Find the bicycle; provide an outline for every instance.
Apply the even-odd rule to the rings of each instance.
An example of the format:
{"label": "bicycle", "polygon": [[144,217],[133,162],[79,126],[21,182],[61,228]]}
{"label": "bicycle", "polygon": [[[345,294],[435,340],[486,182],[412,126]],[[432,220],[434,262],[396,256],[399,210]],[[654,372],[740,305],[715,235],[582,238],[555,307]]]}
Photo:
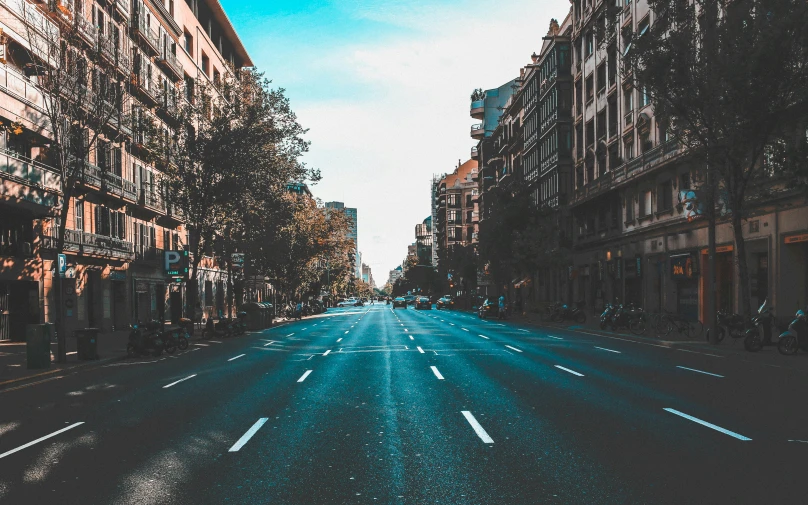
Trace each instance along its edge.
{"label": "bicycle", "polygon": [[666,314],[661,317],[657,331],[657,335],[666,337],[674,330],[680,335],[684,334],[689,339],[694,339],[700,337],[703,332],[703,325],[699,320],[693,321],[688,320],[676,314]]}

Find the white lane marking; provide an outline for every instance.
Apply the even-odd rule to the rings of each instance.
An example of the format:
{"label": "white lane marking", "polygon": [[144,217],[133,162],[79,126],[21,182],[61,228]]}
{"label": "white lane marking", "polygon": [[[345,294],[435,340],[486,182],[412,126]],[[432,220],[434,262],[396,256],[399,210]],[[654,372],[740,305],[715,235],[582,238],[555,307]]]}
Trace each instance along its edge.
{"label": "white lane marking", "polygon": [[624,341],[633,343],[646,345],[668,349],[674,349],[669,346],[656,344],[623,338],[605,335],[579,330],[574,330],[580,333],[601,337]]}
{"label": "white lane marking", "polygon": [[804,443],[808,443],[808,441],[804,440],[794,439],[789,439],[788,442],[795,442]]}
{"label": "white lane marking", "polygon": [[553,365],[557,368],[577,376],[583,377],[584,375],[575,371],[572,370],[559,365]]}
{"label": "white lane marking", "polygon": [[687,349],[677,348],[676,349],[677,351],[694,353],[699,354],[705,355],[713,357],[718,357],[722,358],[725,356],[706,353],[700,352]]}
{"label": "white lane marking", "polygon": [[228,361],[232,361],[240,358],[241,357],[245,356],[247,354],[242,354],[237,356],[236,356],[227,360]]}
{"label": "white lane marking", "polygon": [[484,335],[480,334],[478,336],[485,339],[490,339],[490,338]]}
{"label": "white lane marking", "polygon": [[444,380],[444,378],[440,372],[438,370],[436,366],[430,366],[435,376],[440,380]]}
{"label": "white lane marking", "polygon": [[470,411],[460,411],[472,427],[477,435],[485,443],[490,444],[494,443],[493,439],[491,438],[475,418]]}
{"label": "white lane marking", "polygon": [[455,326],[455,324],[453,323],[448,323],[452,326]]}
{"label": "white lane marking", "polygon": [[496,325],[504,327],[505,325],[500,323],[496,323]]}
{"label": "white lane marking", "polygon": [[300,330],[303,331],[307,330],[307,327],[305,327]]}
{"label": "white lane marking", "polygon": [[85,423],[83,422],[78,422],[54,432],[45,436],[39,438],[33,441],[1,454],[0,455],[0,459],[32,446],[38,443],[53,437],[74,428]]}
{"label": "white lane marking", "polygon": [[725,376],[717,374],[703,371],[695,369],[682,366],[677,366],[677,369],[678,368],[695,372],[712,376],[722,378]]}
{"label": "white lane marking", "polygon": [[341,338],[339,338],[336,342],[338,343],[339,342],[343,339]]}
{"label": "white lane marking", "polygon": [[593,346],[597,349],[598,349],[614,353],[622,353],[619,351],[606,348],[599,347],[597,346]]}
{"label": "white lane marking", "polygon": [[214,340],[210,340],[207,342],[219,344],[223,343],[220,341]]}
{"label": "white lane marking", "polygon": [[163,385],[163,389],[171,387],[177,384],[197,376],[197,374],[194,374],[189,376],[171,383],[164,386]]}
{"label": "white lane marking", "polygon": [[331,351],[330,349],[326,351],[323,354],[323,356],[327,356]]}
{"label": "white lane marking", "polygon": [[312,370],[307,370],[298,380],[297,382],[299,383],[304,381],[308,376],[308,375],[312,373]]}
{"label": "white lane marking", "polygon": [[417,346],[418,351],[423,354],[424,353],[423,349],[419,346]]}
{"label": "white lane marking", "polygon": [[408,328],[407,330],[405,327],[404,332],[408,332]]}
{"label": "white lane marking", "polygon": [[439,321],[444,322],[446,321],[441,319],[441,320]]}
{"label": "white lane marking", "polygon": [[260,418],[229,450],[228,452],[236,452],[240,450],[268,420],[268,418]]}
{"label": "white lane marking", "polygon": [[563,338],[550,335],[545,335],[549,338],[560,340],[563,340]]}
{"label": "white lane marking", "polygon": [[193,345],[203,347],[207,347],[210,345],[206,344],[196,343]]}
{"label": "white lane marking", "polygon": [[345,331],[344,334],[348,334],[349,332],[350,331]]}
{"label": "white lane marking", "polygon": [[671,408],[662,409],[668,412],[679,416],[697,423],[733,437],[742,441],[751,441],[752,439],[731,431],[725,429],[713,424],[694,417]]}
{"label": "white lane marking", "polygon": [[520,353],[524,352],[523,351],[517,348],[513,347],[509,345],[505,345],[505,347],[509,348]]}
{"label": "white lane marking", "polygon": [[291,333],[287,335],[285,336],[287,337],[292,336],[296,333]]}
{"label": "white lane marking", "polygon": [[528,332],[529,334],[529,330],[521,329],[516,329],[519,331],[524,332]]}
{"label": "white lane marking", "polygon": [[265,344],[264,343],[264,347],[271,345],[275,342],[274,341],[270,341]]}
{"label": "white lane marking", "polygon": [[77,353],[77,351],[73,351],[75,352],[67,352],[66,355],[76,355]]}
{"label": "white lane marking", "polygon": [[414,337],[411,335],[409,336],[410,340],[414,340]]}
{"label": "white lane marking", "polygon": [[463,328],[461,327],[462,330],[467,332],[471,331],[466,328]]}

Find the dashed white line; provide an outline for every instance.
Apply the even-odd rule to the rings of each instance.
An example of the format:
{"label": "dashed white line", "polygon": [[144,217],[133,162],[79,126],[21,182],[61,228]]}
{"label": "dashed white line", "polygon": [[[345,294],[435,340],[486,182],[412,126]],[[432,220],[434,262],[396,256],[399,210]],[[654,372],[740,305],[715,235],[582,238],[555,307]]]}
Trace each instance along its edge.
{"label": "dashed white line", "polygon": [[407,330],[405,327],[404,332],[408,332],[408,328]]}
{"label": "dashed white line", "polygon": [[321,355],[326,356],[332,351],[330,349],[328,350],[327,350]]}
{"label": "dashed white line", "polygon": [[348,334],[349,332],[350,331],[345,331],[344,334]]}
{"label": "dashed white line", "polygon": [[339,342],[344,338],[340,337],[342,338],[337,339],[336,343],[337,342],[338,343]]}
{"label": "dashed white line", "polygon": [[291,333],[287,335],[285,336],[287,337],[292,336],[296,333]]}
{"label": "dashed white line", "polygon": [[268,418],[260,418],[229,450],[228,452],[236,452],[240,450],[268,420]]}
{"label": "dashed white line", "polygon": [[585,376],[584,375],[580,373],[564,367],[559,365],[553,365],[557,368],[577,376],[581,377]]}
{"label": "dashed white line", "polygon": [[681,412],[677,410],[670,408],[664,408],[663,410],[676,415],[692,421],[720,432],[733,437],[742,441],[751,441],[752,439],[731,431],[727,430],[716,425],[702,420]]}
{"label": "dashed white line", "polygon": [[435,376],[440,380],[444,380],[444,378],[440,372],[438,370],[436,366],[430,366]]}
{"label": "dashed white line", "polygon": [[299,383],[304,381],[312,372],[312,370],[308,370],[296,381]]}
{"label": "dashed white line", "polygon": [[455,324],[453,323],[448,323],[452,326],[455,326]]}
{"label": "dashed white line", "polygon": [[423,354],[424,352],[424,350],[419,346],[417,346],[418,351]]}
{"label": "dashed white line", "polygon": [[471,331],[466,328],[461,327],[462,330],[467,332]]}
{"label": "dashed white line", "polygon": [[549,338],[560,340],[563,340],[563,338],[550,335],[545,335]]}
{"label": "dashed white line", "polygon": [[619,351],[606,348],[599,347],[597,346],[593,346],[597,349],[614,353],[622,353]]}
{"label": "dashed white line", "polygon": [[478,336],[485,339],[490,339],[490,338],[484,335],[480,334]]}
{"label": "dashed white line", "polygon": [[472,427],[478,436],[484,443],[489,444],[495,443],[492,439],[471,413],[470,411],[461,411],[463,415]]}
{"label": "dashed white line", "polygon": [[202,347],[206,347],[210,346],[208,344],[196,343],[193,345]]}
{"label": "dashed white line", "polygon": [[171,387],[177,384],[197,376],[197,374],[194,374],[189,376],[171,383],[164,386],[163,385],[163,389]]}
{"label": "dashed white line", "polygon": [[241,354],[239,355],[234,357],[227,360],[228,362],[231,361],[238,359],[246,355],[247,354]]}
{"label": "dashed white line", "polygon": [[222,344],[222,342],[221,341],[213,340],[211,340],[207,341],[211,343]]}
{"label": "dashed white line", "polygon": [[0,459],[32,446],[38,443],[53,437],[83,424],[85,422],[78,422],[71,425],[39,438],[33,441],[1,454],[0,455]]}
{"label": "dashed white line", "polygon": [[414,337],[411,335],[409,336],[410,340],[414,340]]}
{"label": "dashed white line", "polygon": [[524,332],[528,332],[529,334],[529,330],[521,329],[516,329],[519,331]]}
{"label": "dashed white line", "polygon": [[688,370],[694,372],[712,376],[722,378],[725,376],[717,374],[695,369],[682,366],[677,366],[677,368]]}
{"label": "dashed white line", "polygon": [[504,346],[510,349],[511,349],[520,353],[524,352],[523,351],[517,348],[513,347],[509,345],[506,345]]}

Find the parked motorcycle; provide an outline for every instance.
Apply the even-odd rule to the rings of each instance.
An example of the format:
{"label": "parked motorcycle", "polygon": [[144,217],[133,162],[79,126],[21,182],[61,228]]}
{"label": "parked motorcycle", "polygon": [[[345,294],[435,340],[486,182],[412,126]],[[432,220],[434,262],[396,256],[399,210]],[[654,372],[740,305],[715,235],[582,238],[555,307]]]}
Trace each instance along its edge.
{"label": "parked motorcycle", "polygon": [[571,307],[565,304],[558,306],[552,314],[551,319],[554,322],[561,322],[567,320],[572,320],[580,324],[586,323],[586,315],[582,308],[584,305],[584,301],[580,301],[575,304],[576,305]]}
{"label": "parked motorcycle", "polygon": [[601,328],[605,330],[608,326],[613,332],[624,327],[636,335],[640,335],[644,333],[646,329],[645,317],[642,308],[637,308],[633,303],[626,306],[621,304],[616,306],[608,305],[601,317]]}
{"label": "parked motorcycle", "polygon": [[[717,312],[717,339],[720,343],[728,335],[734,339],[745,337],[747,330],[752,328],[752,320],[739,314],[734,314],[723,311]],[[705,333],[707,341],[710,341],[711,332],[709,328]]]}
{"label": "parked motorcycle", "polygon": [[127,346],[127,355],[131,357],[139,355],[144,356],[152,355],[153,356],[159,356],[165,348],[165,344],[157,332],[153,331],[148,328],[149,325],[143,326],[138,323],[131,325],[131,331],[129,335]]}
{"label": "parked motorcycle", "polygon": [[233,321],[234,333],[236,335],[242,335],[246,333],[247,329],[247,313],[243,311],[238,313],[237,319]]}
{"label": "parked motorcycle", "polygon": [[233,332],[232,324],[228,318],[223,318],[214,323],[213,318],[208,318],[206,322],[205,328],[203,331],[203,338],[223,338],[231,336]]}
{"label": "parked motorcycle", "polygon": [[788,355],[794,355],[799,349],[808,352],[808,322],[806,319],[806,312],[803,310],[798,310],[793,321],[789,325],[788,329],[779,336],[778,346],[778,350],[781,354]]}
{"label": "parked motorcycle", "polygon": [[617,307],[609,303],[606,303],[604,310],[600,317],[600,330],[606,330],[609,326],[613,316],[617,309]]}
{"label": "parked motorcycle", "polygon": [[[766,299],[758,309],[758,313],[751,320],[752,327],[746,330],[744,341],[744,348],[750,352],[757,352],[761,350],[764,345],[772,345],[772,332],[771,328],[774,320],[773,308],[768,306],[768,302]],[[761,340],[761,330],[764,335]]]}

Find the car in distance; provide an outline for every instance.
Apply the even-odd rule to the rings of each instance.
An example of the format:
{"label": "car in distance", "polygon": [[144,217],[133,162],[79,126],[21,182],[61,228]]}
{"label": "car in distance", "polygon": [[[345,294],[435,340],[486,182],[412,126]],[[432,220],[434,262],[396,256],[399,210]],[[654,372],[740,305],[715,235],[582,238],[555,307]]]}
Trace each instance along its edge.
{"label": "car in distance", "polygon": [[416,301],[417,297],[414,295],[404,295],[403,297],[406,301],[408,305],[414,305]]}
{"label": "car in distance", "polygon": [[480,319],[484,319],[488,317],[498,317],[498,307],[497,302],[492,300],[486,299],[483,303],[478,310],[478,316]]}
{"label": "car in distance", "polygon": [[438,309],[445,308],[443,309],[451,308],[454,306],[454,302],[451,296],[447,295],[448,296],[441,297],[436,303],[436,309]]}
{"label": "car in distance", "polygon": [[427,297],[418,297],[417,300],[415,304],[415,309],[424,309],[429,310],[433,307],[432,306],[430,299]]}
{"label": "car in distance", "polygon": [[393,310],[397,307],[405,308],[406,309],[408,304],[407,303],[406,299],[403,297],[398,297],[393,300],[392,305]]}

